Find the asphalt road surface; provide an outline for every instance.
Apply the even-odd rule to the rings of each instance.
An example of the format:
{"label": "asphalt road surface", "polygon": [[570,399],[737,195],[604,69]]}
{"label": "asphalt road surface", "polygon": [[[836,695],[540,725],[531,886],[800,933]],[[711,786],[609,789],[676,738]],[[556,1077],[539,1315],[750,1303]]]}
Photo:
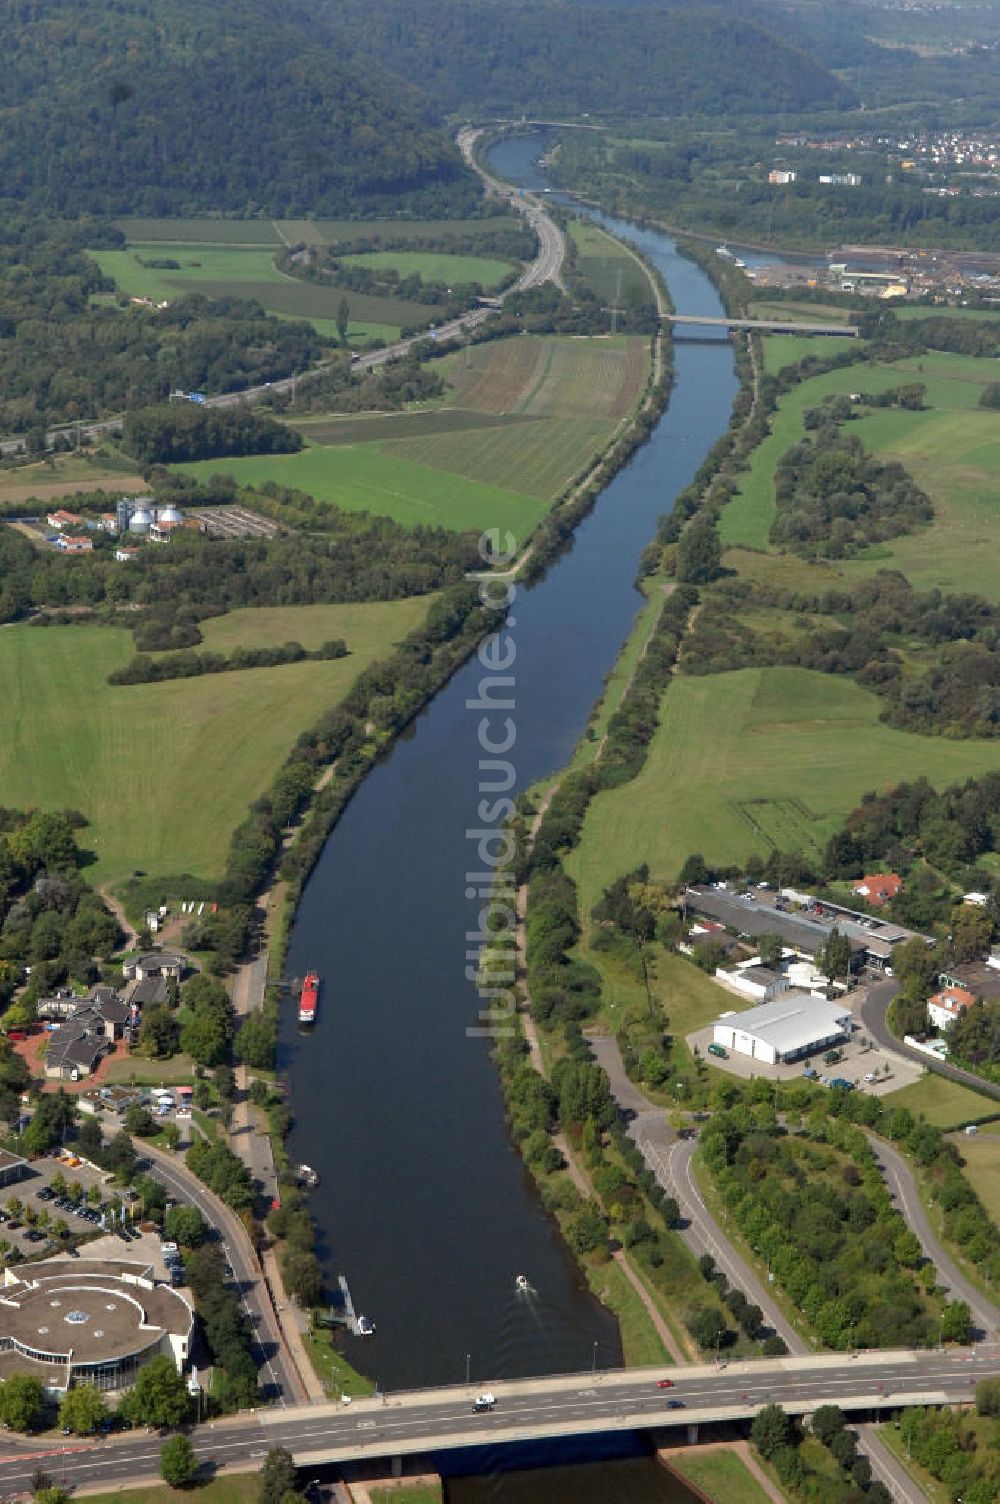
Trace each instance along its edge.
{"label": "asphalt road surface", "polygon": [[[548,214],[541,200],[532,194],[519,194],[481,169],[472,156],[475,140],[481,131],[459,133],[458,143],[469,165],[478,173],[489,190],[506,199],[515,210],[522,213],[538,237],[539,247],[536,256],[513,286],[500,295],[501,300],[514,292],[538,286],[549,280],[559,283],[565,248],[561,231]],[[223,407],[259,400],[267,393],[291,391],[297,382],[312,373],[306,372],[240,391],[206,398],[206,406]],[[413,345],[430,337],[425,331],[363,356],[355,363],[356,369],[370,371],[407,354]],[[459,318],[439,326],[432,336],[443,342],[460,337],[480,325],[496,311],[492,307],[475,308]],[[59,432],[80,433],[87,440],[100,439],[103,435],[120,432],[123,418],[116,417],[96,422],[66,425],[47,434],[47,443],[53,444]],[[25,440],[18,438],[0,442],[0,457],[20,453]]]}
{"label": "asphalt road surface", "polygon": [[216,1229],[222,1240],[239,1287],[245,1312],[254,1332],[255,1352],[265,1398],[280,1406],[299,1403],[307,1398],[282,1340],[280,1330],[254,1249],[243,1225],[234,1212],[229,1208],[186,1168],[162,1152],[143,1144],[140,1151],[152,1162],[152,1173],[180,1199],[197,1207],[207,1222]]}
{"label": "asphalt road surface", "polygon": [[888,1028],[887,1013],[889,1004],[898,991],[899,984],[892,980],[872,984],[860,1009],[864,1031],[882,1047],[917,1061],[934,1073],[968,1087],[995,1100],[1000,1100],[1000,1087],[954,1065],[933,1060],[924,1052],[906,1045]]}
{"label": "asphalt road surface", "polygon": [[[981,1348],[974,1351],[821,1356],[682,1369],[589,1373],[490,1386],[498,1404],[491,1412],[473,1413],[474,1386],[375,1397],[345,1406],[327,1405],[263,1412],[194,1429],[191,1436],[200,1460],[206,1464],[238,1464],[257,1469],[270,1446],[287,1446],[300,1464],[380,1456],[525,1438],[688,1424],[713,1419],[748,1417],[766,1403],[780,1403],[791,1413],[804,1413],[825,1402],[889,1410],[919,1396],[930,1402],[968,1400],[976,1379],[998,1373],[998,1350]],[[143,1431],[93,1444],[77,1443],[46,1452],[8,1442],[0,1464],[0,1486],[12,1492],[25,1488],[36,1465],[72,1485],[98,1487],[157,1473],[161,1439]],[[669,1375],[672,1387],[660,1390],[656,1381]]]}

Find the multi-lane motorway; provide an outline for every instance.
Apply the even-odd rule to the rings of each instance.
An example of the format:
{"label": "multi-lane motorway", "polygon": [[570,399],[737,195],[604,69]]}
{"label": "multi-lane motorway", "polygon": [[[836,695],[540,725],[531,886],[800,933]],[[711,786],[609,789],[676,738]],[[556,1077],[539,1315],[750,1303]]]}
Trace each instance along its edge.
{"label": "multi-lane motorway", "polygon": [[[360,1458],[383,1458],[466,1446],[643,1428],[684,1427],[711,1420],[750,1418],[763,1404],[779,1403],[790,1413],[807,1413],[828,1401],[852,1411],[890,1410],[906,1404],[969,1400],[976,1379],[997,1373],[997,1349],[964,1351],[816,1356],[683,1369],[588,1373],[492,1385],[496,1407],[482,1414],[473,1413],[474,1388],[462,1386],[373,1397],[347,1406],[330,1404],[265,1412],[201,1427],[192,1436],[203,1464],[257,1467],[270,1446],[288,1447],[300,1466]],[[9,1442],[0,1461],[0,1488],[13,1493],[25,1488],[36,1465],[76,1486],[99,1487],[157,1472],[161,1439],[145,1431],[95,1444],[78,1443],[46,1452]],[[660,1390],[657,1381],[668,1375],[672,1387]]]}
{"label": "multi-lane motorway", "polygon": [[[539,240],[537,254],[514,284],[501,295],[501,301],[511,293],[539,286],[550,280],[559,284],[565,247],[561,231],[546,211],[543,202],[535,195],[517,193],[485,172],[474,159],[474,146],[481,131],[464,129],[458,135],[458,143],[469,166],[479,174],[488,190],[506,199],[513,208],[523,214]],[[298,381],[310,373],[300,373],[274,382],[208,398],[205,405],[223,407],[260,400],[267,393],[292,391]],[[491,307],[479,307],[436,328],[433,337],[442,342],[461,337],[484,322],[496,311]],[[406,355],[413,345],[428,337],[426,331],[361,356],[355,369],[371,370]],[[55,430],[47,435],[47,443],[54,444],[58,432],[78,433],[86,440],[99,439],[103,434],[120,431],[123,420],[119,417],[91,423],[74,424],[65,430]],[[21,439],[0,441],[0,457],[20,453],[25,442]]]}

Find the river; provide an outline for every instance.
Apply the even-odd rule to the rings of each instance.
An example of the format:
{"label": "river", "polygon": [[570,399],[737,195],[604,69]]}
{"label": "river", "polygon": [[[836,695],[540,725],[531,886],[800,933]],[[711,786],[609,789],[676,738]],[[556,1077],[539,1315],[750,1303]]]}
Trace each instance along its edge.
{"label": "river", "polygon": [[[334,831],[303,893],[290,942],[288,970],[295,975],[315,966],[325,979],[318,1022],[308,1037],[298,1034],[290,1006],[282,1012],[280,1065],[290,1079],[295,1113],[290,1155],[316,1167],[322,1180],[310,1203],[320,1231],[320,1256],[331,1280],[346,1272],[356,1307],[378,1323],[374,1341],[350,1343],[349,1357],[389,1389],[472,1380],[621,1365],[617,1323],[586,1288],[507,1136],[499,1086],[486,1041],[467,1037],[480,1001],[464,974],[466,935],[480,906],[466,899],[466,871],[479,865],[465,831],[477,822],[478,713],[465,708],[484,672],[474,660],[462,669],[364,783]],[[633,584],[640,552],[727,423],[736,385],[730,345],[694,332],[676,343],[676,389],[651,439],[606,489],[567,551],[534,588],[520,591],[513,605],[516,744],[511,752],[522,788],[565,765],[642,601]],[[678,255],[669,237],[597,214],[597,220],[631,240],[659,267],[679,312],[720,314],[719,298],[704,272]],[[495,168],[511,180],[542,188],[537,136],[510,139],[492,153]],[[512,1280],[527,1272],[537,1296],[516,1296]]]}

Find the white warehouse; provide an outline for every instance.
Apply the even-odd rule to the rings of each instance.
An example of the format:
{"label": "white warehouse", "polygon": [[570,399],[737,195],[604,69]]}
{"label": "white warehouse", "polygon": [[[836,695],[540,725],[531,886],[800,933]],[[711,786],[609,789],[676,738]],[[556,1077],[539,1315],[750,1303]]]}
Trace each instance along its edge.
{"label": "white warehouse", "polygon": [[802,992],[787,992],[773,1000],[743,1012],[725,1014],[714,1023],[714,1043],[767,1064],[798,1060],[843,1041],[851,1032],[851,1013],[842,1002],[830,1002]]}

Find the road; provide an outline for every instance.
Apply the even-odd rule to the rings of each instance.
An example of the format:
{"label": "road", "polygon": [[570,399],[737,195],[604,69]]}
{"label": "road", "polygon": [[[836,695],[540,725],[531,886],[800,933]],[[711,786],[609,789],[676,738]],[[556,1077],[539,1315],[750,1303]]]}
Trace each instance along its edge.
{"label": "road", "polygon": [[[889,1410],[905,1404],[968,1401],[976,1379],[998,1373],[998,1350],[970,1352],[891,1352],[856,1356],[827,1355],[679,1368],[593,1372],[489,1385],[498,1403],[492,1412],[473,1414],[474,1386],[461,1386],[356,1400],[350,1407],[332,1404],[264,1411],[192,1430],[194,1446],[201,1461],[257,1470],[268,1447],[289,1448],[300,1466],[358,1458],[389,1457],[477,1444],[625,1430],[694,1425],[712,1420],[747,1419],[766,1403],[779,1403],[791,1414],[809,1413],[821,1403],[837,1403],[847,1410]],[[161,1441],[144,1433],[93,1444],[76,1442],[45,1455],[5,1437],[5,1452],[0,1461],[0,1484],[6,1493],[24,1489],[37,1464],[74,1485],[96,1487],[156,1473]],[[667,1372],[674,1381],[669,1389],[659,1390],[656,1380]]]}
{"label": "road", "polygon": [[[691,1160],[696,1145],[690,1140],[679,1139],[669,1128],[664,1111],[655,1107],[627,1077],[616,1039],[596,1036],[589,1041],[596,1058],[608,1073],[611,1091],[629,1125],[629,1132],[660,1185],[677,1200],[685,1225],[677,1230],[696,1258],[708,1252],[732,1284],[741,1289],[749,1301],[759,1306],[767,1323],[784,1340],[791,1354],[801,1355],[810,1351],[806,1342],[746,1261],[737,1253],[707,1207],[693,1172]],[[859,1444],[871,1463],[873,1474],[886,1485],[894,1498],[908,1504],[921,1504],[924,1497],[880,1438],[874,1425],[859,1426]]]}
{"label": "road", "polygon": [[[249,1074],[244,1064],[236,1067],[237,1094],[230,1134],[231,1146],[244,1162],[260,1191],[265,1205],[269,1208],[278,1197],[277,1175],[269,1137],[255,1128],[254,1109],[247,1096]],[[234,980],[232,995],[235,1017],[239,1020],[263,1006],[267,980],[268,958],[264,951],[240,968]]]}
{"label": "road", "polygon": [[245,1228],[237,1215],[187,1169],[168,1154],[144,1143],[141,1152],[151,1160],[153,1175],[180,1199],[197,1207],[207,1222],[217,1230],[223,1242],[241,1292],[244,1308],[253,1330],[258,1364],[263,1383],[264,1397],[280,1406],[304,1402],[308,1396],[287,1351],[255,1251]]}
{"label": "road", "polygon": [[861,1007],[861,1018],[865,1032],[883,1048],[919,1062],[933,1073],[969,1087],[983,1095],[1000,1101],[1000,1087],[954,1065],[934,1060],[924,1052],[906,1045],[891,1032],[887,1020],[887,1012],[889,1004],[898,991],[899,984],[893,980],[872,984]]}
{"label": "road", "polygon": [[[560,273],[565,250],[562,234],[538,197],[528,194],[521,195],[487,173],[475,162],[473,154],[475,141],[481,132],[464,129],[458,135],[458,143],[468,163],[480,176],[488,191],[505,198],[514,209],[523,214],[540,242],[536,256],[513,285],[500,295],[501,302],[515,292],[530,289],[551,280],[561,286]],[[293,391],[298,382],[325,368],[321,367],[240,391],[206,398],[206,406],[225,407],[261,400],[267,394]],[[362,356],[354,365],[357,370],[370,371],[407,354],[413,346],[429,337],[425,331]],[[99,440],[106,434],[121,432],[123,418],[119,416],[103,420],[65,425],[46,434],[46,441],[51,447],[60,433],[79,434],[87,441]],[[442,342],[461,337],[490,318],[497,311],[491,307],[480,307],[437,327],[433,337]],[[18,438],[0,442],[0,456],[9,456],[23,451],[24,439]]]}
{"label": "road", "polygon": [[933,1230],[920,1198],[916,1180],[904,1156],[886,1141],[870,1135],[870,1141],[882,1168],[883,1177],[907,1224],[917,1236],[926,1255],[937,1271],[939,1284],[946,1286],[953,1298],[966,1301],[971,1310],[979,1339],[994,1340],[1000,1328],[1000,1309],[972,1284],[942,1247]]}

